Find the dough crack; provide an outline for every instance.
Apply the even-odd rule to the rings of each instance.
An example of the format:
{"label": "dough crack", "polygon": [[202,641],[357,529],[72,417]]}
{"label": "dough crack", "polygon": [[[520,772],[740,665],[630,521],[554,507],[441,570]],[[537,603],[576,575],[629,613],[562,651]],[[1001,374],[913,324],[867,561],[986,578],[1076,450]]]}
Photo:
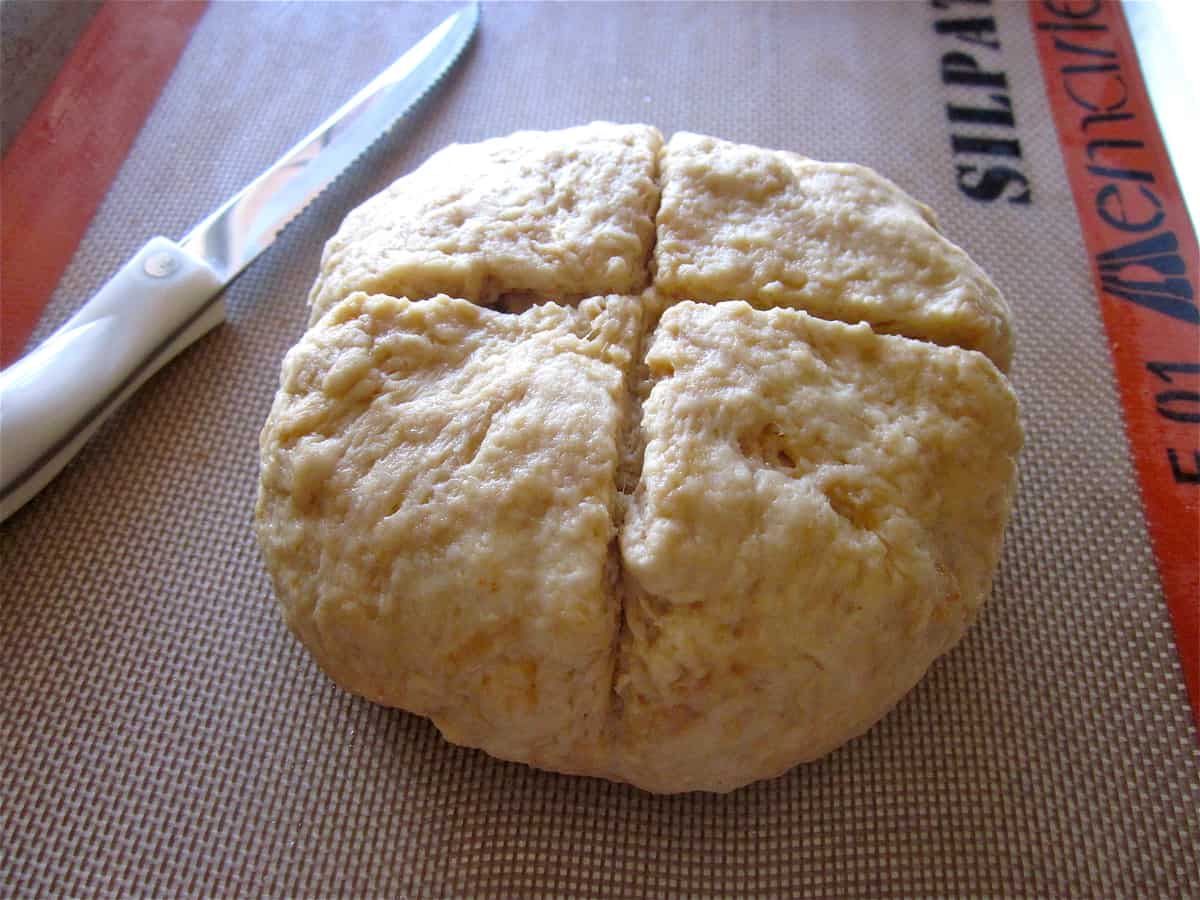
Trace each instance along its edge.
{"label": "dough crack", "polygon": [[624,373],[622,396],[622,416],[618,447],[618,464],[615,476],[616,495],[612,515],[613,538],[610,547],[613,575],[611,583],[614,599],[618,607],[617,626],[612,645],[611,674],[608,687],[609,703],[606,730],[611,731],[620,721],[622,703],[617,688],[621,675],[622,649],[629,629],[627,614],[627,576],[621,555],[620,537],[629,508],[641,477],[644,444],[642,426],[644,386],[649,378],[644,359],[646,341],[648,336],[646,298],[652,292],[652,288],[645,291],[637,304],[637,319],[629,362]]}
{"label": "dough crack", "polygon": [[651,176],[654,186],[649,215],[652,227],[646,245],[646,250],[642,260],[643,279],[642,284],[645,290],[654,290],[656,283],[656,253],[658,241],[658,222],[662,201],[663,182],[662,175],[662,159],[666,148],[660,147],[653,157],[651,165]]}

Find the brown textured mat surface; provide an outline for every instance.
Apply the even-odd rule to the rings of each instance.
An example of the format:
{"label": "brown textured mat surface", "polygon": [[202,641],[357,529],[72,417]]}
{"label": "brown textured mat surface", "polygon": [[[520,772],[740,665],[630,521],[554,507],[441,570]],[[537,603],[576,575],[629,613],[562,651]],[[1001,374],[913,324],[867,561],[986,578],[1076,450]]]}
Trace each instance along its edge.
{"label": "brown textured mat surface", "polygon": [[[957,45],[932,27],[938,13],[924,4],[487,7],[477,44],[440,90],[331,191],[229,290],[230,321],[149,382],[45,492],[0,528],[0,894],[416,896],[1049,895],[1200,895],[1200,756],[1128,456],[1107,349],[1023,4],[995,5],[1001,49],[987,58],[1008,73],[1032,204],[974,203],[957,191],[938,58]],[[880,726],[824,760],[727,796],[655,797],[625,786],[541,773],[446,744],[426,721],[342,694],[281,627],[251,532],[259,429],[272,400],[281,356],[301,332],[321,246],[347,211],[447,142],[600,119],[639,121],[874,166],[938,210],[945,230],[989,271],[1016,308],[1019,342],[1014,374],[1028,431],[1021,488],[993,598],[977,627]],[[42,338],[152,234],[180,235],[447,13],[447,8],[361,4],[216,4],[207,12],[38,329]]]}

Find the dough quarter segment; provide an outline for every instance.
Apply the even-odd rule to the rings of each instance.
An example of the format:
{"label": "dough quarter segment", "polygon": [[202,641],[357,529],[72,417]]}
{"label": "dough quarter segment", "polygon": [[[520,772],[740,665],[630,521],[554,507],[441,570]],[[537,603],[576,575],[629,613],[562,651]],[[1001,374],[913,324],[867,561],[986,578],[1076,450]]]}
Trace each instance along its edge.
{"label": "dough quarter segment", "polygon": [[259,536],[288,622],[335,680],[369,699],[428,715],[452,739],[502,756],[562,769],[594,745],[604,720],[618,611],[608,583],[624,368],[629,365],[630,303],[587,300],[576,309],[546,304],[514,317],[442,296],[418,302],[355,293],[329,311],[284,361],[283,385],[263,434],[263,474],[258,510]]}
{"label": "dough quarter segment", "polygon": [[351,212],[324,250],[320,274],[310,296],[314,321],[337,300],[357,290],[421,299],[443,293],[489,305],[505,293],[520,292],[555,300],[638,292],[649,282],[645,263],[654,242],[654,218],[658,203],[657,160],[663,137],[653,127],[596,123],[556,132],[522,132],[472,145],[452,145],[435,154],[418,169]]}
{"label": "dough quarter segment", "polygon": [[739,301],[706,306],[685,301],[666,310],[645,357],[653,381],[641,424],[647,443],[641,481],[620,538],[629,598],[616,688],[623,711],[618,744],[636,783],[669,790],[684,786],[729,789],[819,756],[871,725],[917,682],[931,662],[958,641],[988,594],[1015,483],[1015,458],[1021,439],[1015,400],[1004,378],[982,354],[872,333],[867,326],[827,322],[793,310],[758,311]]}
{"label": "dough quarter segment", "polygon": [[942,236],[932,212],[879,174],[859,165],[820,162],[784,151],[772,151],[688,133],[676,133],[663,149],[661,203],[657,220],[656,287],[668,297],[708,301],[745,299],[760,308],[795,307],[825,319],[868,322],[878,331],[983,351],[1005,372],[1011,364],[1013,344],[1009,306],[985,274],[965,253]]}
{"label": "dough quarter segment", "polygon": [[[315,324],[285,361],[281,390],[264,432],[259,536],[288,622],[334,679],[365,697],[430,716],[449,739],[541,767],[621,779],[655,791],[728,790],[823,754],[869,727],[960,637],[988,592],[1013,489],[1020,430],[1008,381],[983,354],[808,315],[892,308],[887,286],[912,276],[918,286],[893,304],[906,331],[997,338],[988,348],[1004,363],[1011,352],[1006,306],[984,275],[931,227],[929,213],[873,172],[682,134],[664,147],[653,128],[599,124],[545,135],[522,133],[475,146],[490,177],[470,194],[494,230],[457,225],[458,187],[429,173],[479,165],[469,146],[446,151],[353,213],[330,242],[313,296]],[[811,232],[836,245],[838,224],[877,207],[866,244],[901,247],[888,271],[851,271],[817,258],[812,290],[771,300],[780,273],[812,251],[795,238],[787,265],[760,253],[762,235],[788,235],[796,204],[777,209],[791,177],[835,185]],[[400,197],[437,196],[433,262],[410,242],[423,226],[401,207],[392,224],[382,210]],[[719,193],[732,183],[734,198],[691,220],[687,190]],[[753,183],[692,151],[755,157]],[[581,201],[579,161],[610,177],[609,190]],[[521,295],[520,316],[480,308],[509,294]],[[588,229],[561,217],[573,198],[587,210]],[[616,272],[626,295],[588,296]],[[466,297],[423,296],[450,277]],[[399,286],[419,295],[407,300],[358,292]],[[841,278],[853,303],[829,305]],[[847,179],[871,197],[848,203]],[[981,308],[1004,324],[989,332]],[[509,234],[508,250],[488,242]]]}

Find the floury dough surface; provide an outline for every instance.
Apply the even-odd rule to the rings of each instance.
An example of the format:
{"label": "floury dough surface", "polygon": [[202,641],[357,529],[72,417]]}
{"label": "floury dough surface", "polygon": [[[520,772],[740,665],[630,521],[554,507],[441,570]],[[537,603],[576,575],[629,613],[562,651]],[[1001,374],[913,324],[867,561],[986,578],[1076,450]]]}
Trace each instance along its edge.
{"label": "floury dough surface", "polygon": [[615,538],[616,470],[637,306],[629,298],[587,299],[576,309],[546,303],[515,317],[443,296],[420,302],[357,293],[336,305],[285,359],[283,383],[263,438],[264,461],[258,532],[290,625],[333,678],[366,698],[430,716],[452,740],[485,748],[497,755],[561,768],[589,758],[605,724],[619,615],[608,549]]}
{"label": "floury dough surface", "polygon": [[684,134],[664,145],[654,128],[599,124],[449,148],[354,212],[328,246],[313,294],[314,323],[284,361],[280,389],[262,435],[258,536],[287,622],[331,678],[364,697],[430,717],[450,740],[548,769],[620,779],[654,791],[729,790],[826,753],[878,721],[961,636],[987,597],[1012,499],[1021,434],[1015,397],[1002,371],[1013,353],[1007,306],[983,273],[937,231],[929,213],[876,173]]}
{"label": "floury dough surface", "polygon": [[710,301],[741,299],[761,308],[794,307],[827,319],[869,322],[875,330],[984,352],[1004,371],[1010,366],[1013,349],[1009,308],[997,289],[963,251],[940,236],[934,214],[877,173],[858,165],[820,162],[790,153],[734,144],[697,134],[674,134],[664,154],[655,264],[658,290],[674,298]]}
{"label": "floury dough surface", "polygon": [[559,299],[641,291],[648,283],[646,260],[654,241],[654,210],[658,203],[657,168],[662,136],[651,127],[596,124],[554,132],[522,132],[472,145],[453,145],[432,156],[423,166],[354,210],[326,246],[319,276],[311,294],[314,320],[338,300],[357,290],[423,299],[442,293],[487,304],[508,293],[532,294]]}
{"label": "floury dough surface", "polygon": [[988,592],[1010,506],[1020,434],[1011,390],[1003,376],[981,354],[873,333],[868,326],[823,321],[793,310],[756,311],[741,301],[704,306],[687,300],[665,311],[645,358],[653,382],[640,425],[646,443],[641,480],[619,538],[628,592],[615,693],[621,710],[618,744],[626,777],[656,789],[730,788],[821,755],[864,730],[916,683],[931,662],[960,638]]}

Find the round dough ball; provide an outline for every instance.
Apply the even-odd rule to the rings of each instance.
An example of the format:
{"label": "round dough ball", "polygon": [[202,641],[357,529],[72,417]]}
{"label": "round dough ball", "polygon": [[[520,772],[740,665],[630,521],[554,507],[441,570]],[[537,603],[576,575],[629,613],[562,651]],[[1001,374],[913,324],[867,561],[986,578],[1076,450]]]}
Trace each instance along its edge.
{"label": "round dough ball", "polygon": [[665,144],[653,127],[600,124],[451,147],[351,214],[325,251],[309,329],[284,360],[280,389],[262,434],[257,533],[287,623],[333,680],[368,699],[430,717],[449,740],[543,768],[623,780],[655,792],[730,790],[827,753],[877,722],[963,634],[988,594],[1014,492],[1022,436],[1015,397],[1003,371],[1013,355],[1009,310],[984,273],[940,234],[929,211],[872,171],[684,134]]}

